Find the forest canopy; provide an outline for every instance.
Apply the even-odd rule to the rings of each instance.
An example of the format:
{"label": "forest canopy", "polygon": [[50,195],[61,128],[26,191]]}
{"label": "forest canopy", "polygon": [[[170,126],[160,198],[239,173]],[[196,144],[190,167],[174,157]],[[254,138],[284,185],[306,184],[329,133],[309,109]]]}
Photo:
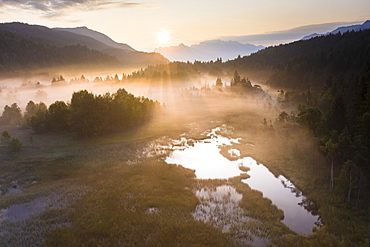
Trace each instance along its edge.
{"label": "forest canopy", "polygon": [[344,77],[350,76],[353,73],[360,72],[370,60],[370,30],[362,30],[364,31],[333,34],[325,36],[316,37],[309,40],[302,40],[287,44],[267,48],[248,56],[236,59],[222,64],[222,69],[236,70],[245,73],[254,78],[262,78],[266,79],[268,84],[276,88],[285,88],[305,90],[312,88],[321,89],[329,76],[333,76],[340,75]]}
{"label": "forest canopy", "polygon": [[32,128],[37,133],[50,131],[53,132],[73,132],[82,137],[89,137],[118,132],[126,131],[142,125],[148,122],[155,112],[161,108],[160,103],[144,97],[136,97],[128,92],[124,89],[118,89],[116,93],[111,94],[107,93],[103,95],[95,95],[85,90],[75,92],[72,96],[71,103],[66,103],[63,101],[56,101],[48,107],[43,102],[35,103],[29,100],[24,115],[24,119],[22,119],[21,111],[15,102],[12,106],[6,105],[0,120],[1,124],[9,124],[11,125],[24,123]]}

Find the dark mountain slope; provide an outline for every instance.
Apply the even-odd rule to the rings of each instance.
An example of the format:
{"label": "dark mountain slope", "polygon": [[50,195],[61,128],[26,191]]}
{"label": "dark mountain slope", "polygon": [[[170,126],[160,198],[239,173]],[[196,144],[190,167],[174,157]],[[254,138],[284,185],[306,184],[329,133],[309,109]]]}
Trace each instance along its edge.
{"label": "dark mountain slope", "polygon": [[326,36],[318,37],[308,40],[303,40],[284,45],[267,48],[249,56],[224,63],[225,68],[232,69],[236,69],[255,78],[258,77],[266,79],[271,86],[286,88],[294,88],[307,89],[312,87],[317,88],[321,88],[329,76],[334,76],[340,74],[344,76],[360,71],[370,59],[370,30],[363,30],[365,31],[333,34]]}
{"label": "dark mountain slope", "polygon": [[149,53],[147,52],[133,51],[114,48],[108,48],[101,51],[106,54],[117,58],[122,64],[127,65],[134,65],[141,66],[163,64],[167,64],[168,60],[161,55],[161,54],[153,52]]}
{"label": "dark mountain slope", "polygon": [[85,47],[85,45],[91,49],[102,51],[101,50],[109,48],[109,46],[90,37],[82,35],[71,33],[72,32],[54,30],[43,26],[31,25],[23,23],[14,22],[12,23],[0,23],[0,30],[11,32],[24,37],[41,43],[45,43],[51,45],[60,46],[60,47],[79,44]]}
{"label": "dark mountain slope", "polygon": [[78,27],[74,28],[54,28],[51,30],[64,31],[69,32],[77,34],[86,36],[94,39],[104,44],[113,48],[121,49],[125,50],[134,51],[136,50],[126,44],[120,43],[118,43],[114,41],[106,35],[102,33],[92,30],[86,27]]}
{"label": "dark mountain slope", "polygon": [[[91,49],[96,50],[117,58],[122,64],[127,65],[143,66],[156,64],[159,63],[166,63],[169,61],[161,55],[156,53],[145,53],[137,51],[128,46],[111,41],[115,44],[115,47],[110,46],[91,37],[68,31],[64,31],[56,29],[51,29],[43,26],[26,24],[24,23],[14,22],[12,23],[0,23],[0,31],[8,31],[38,43],[61,47],[75,45],[86,46]],[[121,47],[124,45],[125,49],[118,48],[116,47]],[[101,35],[95,34],[95,36],[101,37]],[[106,35],[105,41],[109,39]],[[94,36],[91,33],[90,36]]]}
{"label": "dark mountain slope", "polygon": [[120,62],[115,58],[94,50],[92,50],[84,46],[78,45],[59,47],[30,40],[13,33],[4,31],[0,31],[0,70],[2,74],[33,69],[48,68],[56,66],[71,65],[75,64],[82,65],[90,65],[111,66],[116,65]]}

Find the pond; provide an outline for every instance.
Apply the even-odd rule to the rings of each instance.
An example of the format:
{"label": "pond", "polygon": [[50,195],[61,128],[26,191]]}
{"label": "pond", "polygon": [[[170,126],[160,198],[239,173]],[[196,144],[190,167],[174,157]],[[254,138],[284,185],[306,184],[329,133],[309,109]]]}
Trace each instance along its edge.
{"label": "pond", "polygon": [[[183,137],[181,141],[174,141],[176,147],[165,159],[166,163],[171,164],[179,164],[186,168],[195,170],[195,174],[198,179],[226,179],[237,176],[244,173],[239,167],[247,167],[250,169],[247,173],[250,177],[241,181],[248,184],[251,188],[262,192],[264,197],[268,198],[280,209],[284,211],[284,216],[283,223],[293,230],[301,234],[308,234],[312,233],[312,227],[321,223],[318,215],[314,215],[306,209],[314,203],[306,198],[288,179],[281,175],[276,177],[263,165],[258,163],[253,159],[249,157],[240,158],[240,151],[232,146],[235,144],[240,144],[240,138],[227,138],[231,129],[225,126],[221,126],[204,133],[204,139],[200,140],[188,140]],[[226,157],[222,154],[221,149],[228,149]],[[199,199],[205,192],[197,191]],[[204,214],[203,218],[209,220]],[[178,148],[181,143],[182,148]],[[198,214],[198,219],[201,218]]]}

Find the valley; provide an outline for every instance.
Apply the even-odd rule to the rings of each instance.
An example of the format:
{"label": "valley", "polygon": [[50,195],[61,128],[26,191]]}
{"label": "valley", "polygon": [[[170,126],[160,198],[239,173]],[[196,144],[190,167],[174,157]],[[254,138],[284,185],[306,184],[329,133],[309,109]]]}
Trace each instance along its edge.
{"label": "valley", "polygon": [[[205,61],[171,62],[158,53],[141,52],[124,43],[115,42],[105,34],[86,28],[52,28],[15,22],[0,24],[0,106],[3,110],[0,119],[0,246],[334,246],[369,246],[369,235],[370,85],[370,30],[349,31],[344,33],[334,33],[261,49],[250,55],[224,61],[220,59]],[[217,41],[221,45],[237,43]],[[166,38],[168,42],[170,33],[165,30]]]}

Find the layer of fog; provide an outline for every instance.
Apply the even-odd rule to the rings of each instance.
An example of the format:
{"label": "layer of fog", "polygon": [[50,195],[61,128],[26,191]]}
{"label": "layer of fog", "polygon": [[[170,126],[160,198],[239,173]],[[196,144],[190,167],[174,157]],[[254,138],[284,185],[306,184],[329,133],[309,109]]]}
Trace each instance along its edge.
{"label": "layer of fog", "polygon": [[[73,93],[82,90],[102,95],[108,93],[114,93],[120,88],[124,88],[130,93],[136,96],[143,96],[159,102],[167,109],[171,109],[175,111],[182,109],[194,104],[199,106],[199,103],[206,106],[212,103],[212,108],[216,109],[224,105],[222,98],[228,94],[220,91],[224,90],[218,90],[219,94],[215,98],[215,85],[216,77],[204,77],[200,80],[185,82],[138,82],[140,81],[131,82],[113,81],[115,80],[104,81],[108,75],[97,75],[92,74],[84,76],[85,80],[81,80],[81,76],[65,78],[62,81],[52,82],[53,78],[59,79],[60,75],[54,77],[46,76],[0,80],[0,113],[2,113],[5,105],[9,105],[16,103],[24,111],[27,104],[31,99],[36,103],[43,102],[48,106],[56,101],[61,101],[70,102]],[[226,77],[222,79],[225,87],[229,86],[231,78]],[[209,94],[209,89],[213,89],[212,97],[202,97]],[[96,77],[104,79],[102,81],[95,81]],[[190,106],[190,110],[200,110]],[[111,79],[115,75],[109,75]],[[220,106],[215,105],[220,104]]]}
{"label": "layer of fog", "polygon": [[0,81],[0,109],[3,110],[5,105],[10,105],[16,102],[23,111],[27,103],[31,100],[36,103],[43,102],[48,105],[57,101],[61,101],[70,102],[73,93],[82,90],[86,90],[98,95],[102,95],[106,93],[114,93],[120,88],[125,88],[128,92],[133,94],[136,96],[143,96],[164,103],[168,103],[169,97],[178,90],[184,87],[191,86],[192,84],[183,83],[181,86],[176,85],[164,86],[157,84],[153,85],[146,83],[134,82],[126,83],[110,81],[94,82],[95,77],[107,78],[105,76],[92,76],[85,76],[86,81],[80,80],[82,77],[72,78],[64,78],[65,80],[52,83],[53,78],[46,77],[32,78],[8,79]]}

